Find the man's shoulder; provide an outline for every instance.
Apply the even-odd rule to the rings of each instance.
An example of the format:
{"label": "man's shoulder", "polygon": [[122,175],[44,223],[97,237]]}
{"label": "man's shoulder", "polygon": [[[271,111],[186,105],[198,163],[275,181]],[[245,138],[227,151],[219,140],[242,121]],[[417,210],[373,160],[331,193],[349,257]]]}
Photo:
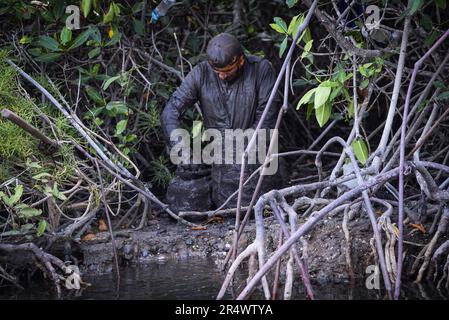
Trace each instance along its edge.
{"label": "man's shoulder", "polygon": [[205,61],[198,62],[194,68],[193,69],[204,71],[208,69],[209,64],[207,60],[203,60]]}
{"label": "man's shoulder", "polygon": [[263,57],[254,55],[246,55],[246,58],[249,63],[251,63],[255,64],[259,63],[264,60],[267,60]]}
{"label": "man's shoulder", "polygon": [[271,62],[266,58],[264,57],[253,55],[250,55],[246,56],[248,62],[255,65],[259,68],[263,68],[261,69],[267,68],[271,68],[272,66]]}
{"label": "man's shoulder", "polygon": [[201,61],[195,65],[189,73],[187,77],[191,79],[194,79],[194,81],[202,81],[202,80],[204,76],[208,71],[207,69],[208,67],[208,62],[206,61]]}

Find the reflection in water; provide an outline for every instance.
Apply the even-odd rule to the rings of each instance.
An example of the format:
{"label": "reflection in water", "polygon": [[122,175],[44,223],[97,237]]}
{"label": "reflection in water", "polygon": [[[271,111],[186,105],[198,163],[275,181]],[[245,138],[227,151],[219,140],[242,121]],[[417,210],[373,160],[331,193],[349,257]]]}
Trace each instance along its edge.
{"label": "reflection in water", "polygon": [[[67,299],[134,299],[138,300],[143,299],[147,300],[170,299],[178,300],[215,299],[224,278],[224,274],[220,272],[214,263],[210,260],[189,258],[184,260],[152,263],[146,266],[134,267],[130,266],[122,268],[120,272],[121,279],[119,295],[116,295],[116,282],[113,274],[83,276],[83,280],[89,282],[92,286],[80,291],[71,291],[63,297]],[[317,284],[313,285],[316,299],[335,300],[374,299],[385,299],[385,293],[378,290],[367,290],[364,284],[364,280],[360,279],[353,285],[345,283],[339,284],[331,283]],[[34,281],[31,287],[24,291],[0,289],[0,299],[54,299],[47,286]],[[412,284],[406,282],[403,286],[403,299],[447,299],[447,294],[429,286]],[[294,289],[293,299],[305,299],[305,294],[302,285],[298,283]],[[224,298],[233,300],[242,287],[231,290]],[[235,282],[243,286],[245,282],[245,275],[242,271]],[[262,299],[261,290],[256,290],[251,299]],[[283,292],[281,287],[278,294],[282,298]]]}

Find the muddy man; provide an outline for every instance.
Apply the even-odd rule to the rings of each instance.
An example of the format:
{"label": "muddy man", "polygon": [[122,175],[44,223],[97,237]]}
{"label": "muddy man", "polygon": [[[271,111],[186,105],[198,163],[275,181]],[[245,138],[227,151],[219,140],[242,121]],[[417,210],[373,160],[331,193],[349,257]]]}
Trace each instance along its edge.
{"label": "muddy man", "polygon": [[[198,102],[203,116],[203,125],[205,129],[216,129],[223,133],[225,129],[255,129],[267,104],[271,92],[276,79],[276,74],[270,62],[266,58],[250,55],[245,55],[242,47],[237,39],[233,35],[226,33],[221,33],[210,40],[207,47],[207,60],[196,65],[173,94],[166,105],[161,118],[162,127],[170,148],[177,144],[169,139],[172,131],[180,127],[180,117],[184,111]],[[178,166],[177,174],[167,190],[167,201],[175,211],[184,210],[208,210],[215,206],[219,206],[234,192],[239,188],[240,166],[234,157],[234,162],[230,164],[213,164],[209,166],[199,165],[182,165]],[[277,94],[262,125],[264,129],[274,128],[280,105]],[[243,192],[242,205],[248,205],[258,178],[257,174],[244,188]],[[261,192],[265,192],[273,188],[273,183],[277,188],[280,180],[278,175],[264,177],[264,183]],[[245,177],[249,176],[260,164],[247,165]],[[235,207],[237,202],[236,196],[226,206],[226,208]],[[192,172],[200,172],[196,176]]]}

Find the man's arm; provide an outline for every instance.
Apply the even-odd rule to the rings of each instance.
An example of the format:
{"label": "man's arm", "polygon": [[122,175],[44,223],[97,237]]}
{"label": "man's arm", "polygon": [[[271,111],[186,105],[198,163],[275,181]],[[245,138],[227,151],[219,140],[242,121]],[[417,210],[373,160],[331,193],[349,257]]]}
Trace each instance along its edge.
{"label": "man's arm", "polygon": [[162,113],[161,120],[161,124],[164,135],[170,145],[170,135],[173,130],[179,128],[179,118],[186,109],[194,104],[198,99],[198,86],[200,74],[200,69],[197,65],[187,76],[176,90],[168,101]]}
{"label": "man's arm", "polygon": [[[255,120],[252,127],[255,129],[260,120],[269,99],[271,92],[276,80],[276,75],[274,69],[269,61],[264,58],[260,63],[259,69],[259,73],[258,102],[258,106],[256,112]],[[277,91],[272,104],[262,124],[261,128],[274,128],[279,110],[280,106],[280,99]]]}

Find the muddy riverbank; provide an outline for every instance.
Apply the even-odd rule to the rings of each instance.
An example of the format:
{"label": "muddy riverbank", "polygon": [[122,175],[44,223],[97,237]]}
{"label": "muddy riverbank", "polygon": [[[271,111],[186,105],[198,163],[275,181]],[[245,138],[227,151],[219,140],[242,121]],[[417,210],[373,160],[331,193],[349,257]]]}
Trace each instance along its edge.
{"label": "muddy riverbank", "polygon": [[[158,217],[158,219],[152,220],[146,228],[140,231],[121,231],[116,234],[117,251],[121,265],[142,265],[156,261],[162,261],[170,259],[183,259],[194,257],[210,258],[214,261],[217,268],[221,266],[232,243],[234,220],[230,218],[221,223],[208,224],[206,230],[193,230],[166,217]],[[335,217],[326,219],[316,226],[307,238],[308,246],[307,250],[309,271],[311,278],[320,281],[345,282],[350,279],[350,275],[346,260],[345,250],[347,245],[341,225],[341,219]],[[88,240],[82,240],[72,246],[72,254],[79,261],[82,271],[87,274],[98,274],[112,272],[113,251],[108,231],[97,233]],[[349,227],[351,234],[351,260],[355,277],[364,277],[366,267],[374,262],[372,251],[369,243],[372,233],[368,220],[364,218],[358,218],[349,223]],[[266,240],[268,256],[276,249],[278,241],[278,224],[269,216],[265,221]],[[244,248],[253,241],[255,234],[254,222],[251,220],[240,240],[240,248]]]}

